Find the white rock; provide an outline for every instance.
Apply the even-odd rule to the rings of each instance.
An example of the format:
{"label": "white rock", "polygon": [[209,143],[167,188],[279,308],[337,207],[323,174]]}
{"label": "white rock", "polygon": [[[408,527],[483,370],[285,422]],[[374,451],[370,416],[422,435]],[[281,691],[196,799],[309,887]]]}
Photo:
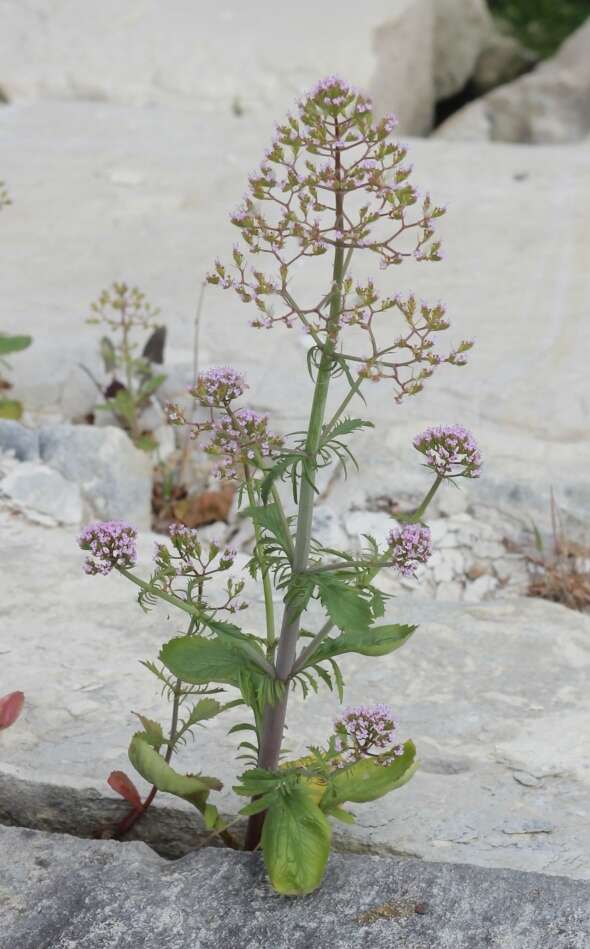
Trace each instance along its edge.
{"label": "white rock", "polygon": [[400,133],[422,135],[432,128],[435,101],[433,36],[434,18],[431,0],[402,0],[391,7],[389,16],[374,32],[374,47],[377,58],[377,64],[370,88],[378,112],[392,111],[398,116]]}
{"label": "white rock", "polygon": [[445,536],[448,530],[448,519],[435,519],[428,521],[428,526],[430,530],[433,547],[436,547]]}
{"label": "white rock", "polygon": [[552,144],[584,140],[590,130],[590,111],[587,106],[590,93],[590,20],[588,20],[564,42],[554,57],[541,63],[531,72],[498,88],[458,112],[437,129],[436,136],[440,138],[474,140],[476,130],[487,133],[484,138],[492,141],[523,142],[534,144]]}
{"label": "white rock", "polygon": [[367,534],[372,535],[380,546],[385,545],[389,532],[396,527],[397,522],[385,512],[373,511],[354,511],[345,515],[344,524],[346,531],[351,538],[355,538],[359,545],[367,545],[362,535]]}
{"label": "white rock", "polygon": [[460,601],[463,596],[463,585],[457,581],[452,581],[450,582],[440,583],[437,587],[435,596],[437,601],[456,602]]}
{"label": "white rock", "polygon": [[94,426],[53,425],[42,428],[40,432],[40,453],[43,461],[79,487],[86,508],[85,515],[102,519],[124,519],[141,528],[149,527],[151,520],[151,464],[147,454],[135,448],[125,433],[116,427],[98,428]]}
{"label": "white rock", "polygon": [[0,483],[0,493],[21,508],[45,515],[58,523],[67,524],[79,524],[82,517],[82,501],[78,485],[66,479],[59,473],[46,465],[40,463],[26,461],[14,467]]}
{"label": "white rock", "polygon": [[498,581],[496,577],[485,574],[477,578],[466,585],[463,599],[467,602],[475,603],[484,599],[494,592],[498,586]]}
{"label": "white rock", "polygon": [[39,443],[38,432],[34,429],[29,428],[16,421],[0,419],[0,452],[9,454],[20,461],[31,461],[39,458]]}
{"label": "white rock", "polygon": [[[412,594],[389,601],[385,621],[420,624],[406,647],[376,660],[354,655],[341,657],[348,705],[383,702],[395,705],[403,737],[413,737],[424,765],[407,786],[373,804],[351,807],[358,815],[358,824],[349,830],[362,841],[416,853],[425,858],[501,866],[590,878],[590,825],[585,818],[590,791],[590,772],[586,746],[589,727],[590,618],[551,603],[530,599],[490,601],[483,605],[430,602]],[[106,775],[113,769],[129,770],[126,747],[137,724],[129,708],[167,724],[171,710],[154,678],[137,661],[155,657],[162,641],[178,634],[181,624],[165,609],[142,614],[131,585],[121,577],[85,577],[81,571],[82,556],[69,529],[40,530],[18,518],[1,516],[0,577],[11,595],[3,604],[2,627],[3,677],[25,691],[27,703],[21,720],[32,740],[23,745],[18,729],[10,729],[0,746],[0,770],[35,778],[104,788]],[[211,799],[230,814],[242,803],[232,792],[236,776],[235,751],[240,735],[228,735],[229,726],[245,720],[243,706],[211,721],[175,758],[178,770],[215,774],[225,787]],[[297,692],[289,695],[288,734],[293,757],[303,753],[307,744],[325,742],[341,709],[336,696],[323,687],[303,704]],[[553,833],[507,837],[501,829],[517,819],[525,828],[549,815]],[[263,610],[258,602],[233,619],[250,632],[263,633]],[[141,535],[139,572],[149,571],[153,535]],[[524,772],[546,778],[541,793],[514,780]],[[75,688],[85,683],[104,686],[86,694]],[[99,710],[77,705],[85,697],[100,705]],[[162,805],[179,806],[172,798],[162,798]]]}
{"label": "white rock", "polygon": [[323,504],[315,506],[313,517],[313,536],[317,540],[325,547],[347,550],[349,542],[340,517],[329,505]]}
{"label": "white rock", "polygon": [[433,5],[435,12],[434,45],[434,76],[436,99],[448,98],[461,90],[475,71],[476,65],[493,28],[493,23],[485,0],[434,0]]}
{"label": "white rock", "polygon": [[[398,107],[409,124],[405,131],[416,130],[416,116],[425,109],[417,88],[426,72],[429,97],[425,107],[428,115],[432,106],[431,50],[427,65],[422,54],[432,47],[431,0],[373,0],[359,19],[358,5],[351,0],[340,0],[336,17],[329,6],[305,0],[290,8],[265,0],[257,0],[255,9],[226,0],[210,5],[196,4],[191,0],[175,0],[173,15],[157,0],[142,0],[130,10],[117,0],[78,0],[74,17],[67,6],[52,3],[48,14],[40,17],[36,2],[22,0],[5,20],[0,41],[0,55],[3,65],[2,86],[11,102],[48,98],[93,100],[145,106],[174,104],[193,113],[196,108],[213,117],[223,112],[235,124],[248,122],[253,111],[278,116],[322,76],[335,73],[366,89],[375,75],[379,103],[387,110]],[[144,163],[125,151],[104,169],[103,178],[120,193],[122,204],[128,199],[142,201],[141,191],[152,175]],[[389,63],[380,63],[384,33]],[[378,81],[384,64],[388,72],[388,84]],[[376,67],[373,38],[379,49]],[[403,96],[407,109],[398,101]]]}
{"label": "white rock", "polygon": [[[443,365],[419,396],[396,408],[387,382],[366,388],[367,407],[353,407],[376,422],[375,428],[350,442],[361,464],[360,478],[351,468],[348,481],[334,486],[328,503],[343,512],[361,486],[363,495],[397,497],[406,491],[418,502],[431,484],[410,444],[415,433],[430,424],[460,422],[472,429],[482,447],[486,469],[479,482],[463,482],[461,494],[470,505],[476,499],[535,517],[547,514],[550,484],[562,485],[567,507],[585,517],[590,503],[590,446],[585,409],[568,394],[586,391],[590,329],[587,313],[588,247],[576,237],[586,227],[584,198],[590,189],[590,169],[585,148],[498,146],[490,164],[488,146],[419,139],[409,143],[409,158],[415,165],[414,180],[454,210],[439,223],[447,259],[436,266],[403,266],[403,284],[427,299],[447,299],[453,338],[477,337],[472,364],[461,371]],[[244,123],[221,111],[212,117],[159,107],[136,109],[104,103],[48,102],[0,109],[3,176],[28,202],[14,202],[0,231],[3,298],[16,323],[44,343],[19,354],[16,382],[19,396],[30,408],[59,409],[62,385],[72,367],[95,354],[96,333],[79,319],[101,287],[129,273],[161,310],[170,332],[170,351],[190,358],[195,297],[202,276],[216,255],[226,259],[236,238],[226,214],[241,196],[249,169],[256,164],[271,135],[270,118],[253,115]],[[229,294],[209,287],[205,301],[201,331],[212,364],[233,363],[249,377],[248,403],[272,416],[272,424],[283,431],[301,430],[312,393],[296,331],[255,332],[247,324],[253,313]],[[147,172],[144,187],[117,190],[100,174],[123,153]],[[326,270],[318,260],[307,277],[310,294],[325,293]],[[538,396],[538,373],[555,381],[550,402],[541,406]],[[374,262],[360,253],[354,276],[374,275]],[[487,250],[478,256],[477,301],[471,276],[476,246]],[[546,208],[558,208],[550,234],[546,228]],[[89,220],[98,251],[89,263]],[[51,232],[33,226],[44,215],[53,222]],[[337,380],[331,400],[335,407],[343,385]],[[68,282],[63,281],[64,252],[70,264]],[[477,193],[480,212],[473,214],[473,193]],[[441,497],[460,496],[460,492],[442,489]],[[376,277],[378,287],[387,288],[386,275]],[[33,288],[44,286],[44,306]],[[535,254],[522,253],[534,239]],[[513,317],[515,299],[519,300],[519,319]],[[511,338],[511,354],[506,354],[505,339]],[[195,243],[195,233],[209,236]]]}

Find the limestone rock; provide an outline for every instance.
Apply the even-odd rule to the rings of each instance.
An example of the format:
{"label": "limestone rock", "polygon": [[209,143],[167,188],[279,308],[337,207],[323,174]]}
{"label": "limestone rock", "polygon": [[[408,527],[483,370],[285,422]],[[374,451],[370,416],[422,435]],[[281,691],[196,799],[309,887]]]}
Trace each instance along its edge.
{"label": "limestone rock", "polygon": [[21,461],[31,461],[39,458],[39,445],[38,432],[16,421],[0,419],[0,453],[6,453]]}
{"label": "limestone rock", "polygon": [[149,527],[151,515],[151,464],[147,454],[136,449],[126,434],[122,430],[112,427],[79,426],[65,425],[44,426],[40,432],[40,452],[42,460],[69,481],[79,486],[86,508],[87,515],[105,520],[114,519],[124,519],[141,528]]}
{"label": "limestone rock", "polygon": [[482,140],[539,144],[556,144],[584,140],[590,129],[590,19],[564,42],[554,57],[540,64],[531,72],[495,90],[456,113],[436,130],[435,137],[453,140],[475,140],[475,131],[482,133]]}
{"label": "limestone rock", "polygon": [[483,49],[493,28],[493,23],[485,0],[436,0],[433,4],[435,12],[434,37],[434,76],[435,94],[437,99],[445,99],[460,91],[473,74]]}
{"label": "limestone rock", "polygon": [[47,516],[58,524],[79,524],[82,517],[82,502],[78,485],[65,478],[57,471],[47,465],[27,461],[14,467],[0,482],[0,497],[4,497],[24,511]]}
{"label": "limestone rock", "polygon": [[[490,600],[480,604],[437,602],[402,593],[387,603],[385,622],[417,623],[419,628],[404,649],[374,661],[360,656],[342,657],[346,704],[385,702],[395,707],[403,736],[415,739],[422,765],[410,783],[378,803],[356,807],[357,824],[345,831],[350,846],[402,851],[430,859],[533,870],[590,879],[590,822],[584,820],[590,793],[590,773],[584,744],[590,728],[590,705],[587,686],[590,663],[590,619],[560,606],[534,599]],[[0,770],[39,781],[95,787],[107,793],[106,778],[112,769],[130,770],[126,749],[137,724],[131,709],[166,724],[171,712],[157,681],[138,661],[155,658],[161,644],[184,628],[168,609],[157,608],[145,616],[137,605],[134,587],[121,577],[86,577],[73,529],[45,530],[1,513],[0,576],[12,596],[2,604],[2,676],[28,697],[19,723],[2,734]],[[225,785],[214,801],[224,813],[234,814],[241,802],[231,791],[237,772],[235,757],[239,735],[228,735],[229,727],[245,720],[243,708],[236,708],[209,723],[178,756],[178,769],[217,775]],[[288,745],[295,758],[310,744],[326,742],[341,708],[336,697],[323,686],[304,703],[293,693],[288,710]],[[235,620],[251,633],[263,632],[263,608],[250,581],[243,595],[252,605]],[[502,828],[507,820],[538,821],[550,816],[555,828],[549,833],[506,836]],[[138,573],[148,575],[155,535],[140,535]],[[523,771],[540,781],[536,789],[521,783]],[[161,804],[175,808],[179,802],[162,795]],[[311,632],[316,628],[314,615],[305,619]]]}
{"label": "limestone rock", "polygon": [[[330,8],[308,0],[300,0],[296,7],[286,9],[268,0],[257,0],[256,11],[228,0],[197,5],[191,0],[175,0],[173,17],[157,0],[138,0],[129,11],[116,0],[106,0],[97,6],[94,0],[78,0],[75,9],[54,0],[48,0],[41,18],[36,0],[12,4],[10,17],[5,17],[0,43],[3,88],[10,102],[32,101],[39,98],[91,100],[138,106],[172,105],[211,116],[221,112],[236,124],[249,122],[252,112],[272,112],[278,115],[290,108],[298,95],[324,75],[334,73],[344,75],[353,83],[366,87],[375,68],[371,39],[373,31],[389,19],[398,23],[403,31],[406,19],[413,19],[416,0],[397,0],[393,10],[390,0],[374,0],[359,18],[358,5],[351,0],[341,0],[336,17]],[[112,168],[110,181],[127,191],[144,185],[150,177],[131,167]],[[408,72],[415,50],[400,43],[397,50]]]}
{"label": "limestone rock", "polygon": [[392,6],[390,16],[382,22],[374,32],[374,46],[377,62],[374,74],[369,87],[377,112],[394,111],[399,121],[399,129],[402,134],[424,135],[432,128],[435,98],[434,77],[434,54],[433,43],[434,15],[431,0],[403,0]]}
{"label": "limestone rock", "polygon": [[585,949],[590,937],[590,884],[557,877],[403,859],[332,854],[322,887],[303,901],[284,899],[271,891],[260,855],[206,848],[173,863],[162,860],[141,844],[119,844],[108,841],[88,841],[13,828],[0,829],[3,909],[1,949],[33,949],[51,945],[52,949],[101,949],[109,944],[124,949],[238,949],[246,946],[279,949],[303,949],[318,944],[340,949],[409,949],[484,946],[513,946],[519,949]]}
{"label": "limestone rock", "polygon": [[[415,433],[429,424],[459,422],[470,427],[483,446],[485,470],[481,482],[439,492],[443,501],[473,503],[475,498],[541,519],[548,513],[550,485],[561,486],[561,501],[584,517],[589,507],[590,446],[584,401],[571,401],[570,391],[585,392],[590,323],[585,319],[589,246],[576,237],[586,227],[584,197],[590,188],[590,171],[585,148],[498,146],[490,163],[487,145],[416,139],[408,144],[415,182],[450,207],[439,226],[447,259],[437,265],[408,264],[399,269],[400,286],[428,300],[446,299],[452,324],[449,343],[467,336],[477,338],[468,368],[440,367],[421,395],[396,407],[386,383],[366,388],[367,409],[359,402],[350,409],[376,421],[375,430],[355,437],[351,446],[361,465],[362,481],[351,468],[341,508],[348,511],[353,497],[364,508],[367,495],[420,495],[430,484],[410,443]],[[217,254],[225,261],[237,236],[227,219],[272,133],[270,117],[255,115],[242,122],[222,112],[214,117],[164,108],[137,109],[102,102],[47,102],[0,109],[3,177],[10,181],[15,200],[0,231],[3,295],[16,323],[30,329],[36,344],[20,354],[14,392],[30,410],[59,412],[64,382],[78,361],[92,366],[97,335],[80,320],[90,301],[117,276],[138,284],[161,310],[169,329],[171,365],[190,360],[194,311],[200,281]],[[250,310],[223,291],[207,288],[200,337],[208,365],[233,364],[249,378],[248,404],[271,415],[273,425],[285,432],[300,430],[312,393],[296,331],[257,332],[249,326]],[[309,274],[310,293],[325,293],[326,269],[318,264]],[[117,169],[138,174],[142,184],[115,184],[109,174]],[[538,374],[556,381],[550,404],[539,397]],[[372,261],[359,254],[355,277],[375,276]],[[563,209],[548,232],[543,211],[554,202]],[[31,223],[44,214],[52,220],[51,234]],[[64,252],[71,264],[67,286],[62,279]],[[377,275],[376,284],[386,290],[386,275]],[[42,306],[33,288],[45,287]],[[479,213],[473,213],[473,192],[477,192]],[[534,240],[535,254],[521,253]]]}

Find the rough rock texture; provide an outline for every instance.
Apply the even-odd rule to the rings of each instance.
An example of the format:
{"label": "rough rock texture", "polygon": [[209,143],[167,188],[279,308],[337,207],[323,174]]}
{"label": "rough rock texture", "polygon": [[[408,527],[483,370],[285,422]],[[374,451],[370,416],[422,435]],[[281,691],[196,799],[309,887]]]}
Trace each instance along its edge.
{"label": "rough rock texture", "polygon": [[[396,407],[385,384],[367,388],[368,414],[377,421],[376,430],[354,441],[369,494],[428,486],[428,480],[411,446],[412,435],[426,424],[459,422],[471,427],[482,444],[486,473],[480,484],[467,486],[467,496],[514,508],[538,519],[546,516],[551,484],[567,507],[585,514],[589,505],[590,442],[587,436],[588,396],[586,354],[590,345],[587,274],[590,270],[584,198],[590,188],[590,169],[585,149],[497,146],[488,162],[488,146],[423,140],[409,143],[416,184],[450,207],[440,227],[447,259],[438,265],[408,263],[391,275],[377,273],[378,286],[446,301],[452,325],[448,342],[474,336],[478,343],[465,370],[442,367],[419,397]],[[116,277],[139,284],[161,311],[170,331],[167,397],[190,381],[193,314],[199,283],[216,254],[227,260],[236,236],[226,214],[240,199],[247,176],[272,136],[272,117],[203,116],[160,108],[134,110],[111,103],[49,103],[1,108],[2,174],[10,182],[15,205],[5,210],[0,236],[0,266],[4,300],[15,324],[31,330],[35,345],[18,356],[17,393],[31,410],[61,412],[64,383],[78,361],[95,366],[98,333],[82,322],[91,300]],[[269,411],[288,432],[299,428],[310,399],[304,349],[297,331],[255,331],[247,324],[253,313],[229,294],[210,286],[205,295],[200,354],[201,365],[235,362],[248,376],[253,407]],[[309,267],[309,292],[325,289],[326,269],[321,259]],[[539,378],[551,380],[551,399],[539,388]],[[354,272],[360,279],[367,264],[360,255]],[[63,259],[70,261],[69,280],[63,281]],[[50,230],[34,226],[40,218],[52,221]],[[349,480],[346,490],[355,493],[360,482]]]}
{"label": "rough rock texture", "polygon": [[405,13],[401,17],[398,5],[391,5],[391,15],[374,32],[374,46],[377,62],[370,86],[376,109],[381,112],[394,111],[399,121],[399,129],[402,134],[423,135],[429,132],[433,124],[435,99],[433,34],[434,26],[434,14],[431,0],[403,0],[401,8]]}
{"label": "rough rock texture", "polygon": [[0,940],[1,949],[98,949],[116,945],[118,949],[310,949],[319,944],[342,949],[478,949],[483,946],[510,949],[585,949],[590,938],[590,886],[584,882],[504,870],[484,870],[462,865],[435,864],[389,858],[332,855],[323,884],[317,892],[300,901],[275,895],[267,883],[260,855],[205,849],[169,864],[139,844],[118,845],[108,842],[91,842],[24,830],[0,829],[3,925]]}
{"label": "rough rock texture", "polygon": [[20,508],[46,515],[58,523],[69,524],[79,524],[82,518],[82,501],[78,485],[66,479],[56,470],[46,465],[33,462],[24,462],[12,468],[0,482],[0,496]]}
{"label": "rough rock texture", "polygon": [[434,42],[434,55],[433,60],[435,93],[437,99],[445,99],[460,91],[465,85],[476,69],[477,62],[490,36],[495,33],[494,25],[485,0],[434,0],[433,6],[435,13]]}
{"label": "rough rock texture", "polygon": [[0,454],[6,454],[15,458],[19,461],[30,461],[39,459],[39,440],[38,431],[27,427],[16,421],[0,419]]}
{"label": "rough rock texture", "polygon": [[[421,19],[414,8],[432,0],[375,0],[359,15],[358,5],[350,0],[340,0],[337,17],[329,7],[305,0],[288,9],[267,0],[257,0],[255,9],[226,0],[220,2],[175,0],[173,15],[156,0],[134,0],[122,7],[118,0],[106,0],[98,5],[91,0],[44,0],[41,11],[37,0],[3,0],[5,16],[0,37],[1,83],[8,100],[19,102],[43,98],[66,98],[113,102],[143,106],[165,104],[211,114],[218,111],[250,114],[269,109],[279,114],[291,107],[292,100],[324,74],[337,73],[366,88],[374,76],[373,32],[396,25],[401,39],[393,49],[399,83],[407,80],[417,49],[400,41],[405,36],[417,37],[413,24]],[[414,121],[412,107],[407,111],[410,132]],[[382,102],[386,110],[393,108],[394,102]]]}
{"label": "rough rock texture", "polygon": [[[413,781],[378,804],[355,807],[359,822],[346,833],[358,843],[435,859],[534,870],[590,878],[590,780],[588,675],[590,667],[590,618],[542,601],[516,599],[475,605],[429,602],[407,594],[390,602],[387,620],[420,623],[420,629],[402,650],[376,661],[350,656],[342,661],[348,705],[374,700],[392,703],[401,719],[403,735],[416,739],[422,765]],[[112,769],[131,770],[125,751],[138,723],[131,709],[167,723],[170,710],[156,681],[137,661],[155,657],[161,643],[182,629],[177,617],[160,608],[145,616],[135,602],[135,592],[122,577],[83,577],[73,529],[43,529],[3,515],[0,573],[11,597],[1,603],[1,643],[4,690],[22,688],[28,700],[19,722],[1,735],[0,770],[26,779],[107,789],[106,778]],[[235,751],[240,735],[227,736],[229,727],[246,719],[238,707],[208,724],[183,751],[178,766],[220,776],[226,788],[214,798],[224,812],[235,813],[239,802],[230,790],[236,779]],[[311,742],[326,741],[339,710],[337,698],[324,688],[302,704],[299,693],[291,698],[287,742],[296,756]],[[255,598],[252,606],[239,617],[246,630],[260,631],[263,605]],[[154,536],[141,535],[141,571],[148,571]],[[162,795],[162,804],[176,804]]]}
{"label": "rough rock texture", "polygon": [[541,64],[530,73],[493,91],[456,113],[436,130],[435,137],[453,140],[516,142],[536,144],[552,144],[581,141],[589,134],[590,126],[590,19],[564,42],[555,56]]}
{"label": "rough rock texture", "polygon": [[43,461],[69,481],[79,486],[85,505],[85,514],[105,520],[114,519],[125,519],[142,528],[150,527],[151,518],[151,463],[147,454],[135,448],[126,434],[118,428],[77,425],[54,425],[43,427],[40,432],[40,454]]}

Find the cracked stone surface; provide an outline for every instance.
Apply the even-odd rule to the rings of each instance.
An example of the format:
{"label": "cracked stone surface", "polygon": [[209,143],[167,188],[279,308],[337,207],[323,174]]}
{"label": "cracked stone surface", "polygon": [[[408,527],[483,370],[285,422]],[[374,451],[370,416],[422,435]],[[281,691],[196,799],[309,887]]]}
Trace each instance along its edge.
{"label": "cracked stone surface", "polygon": [[[585,882],[535,874],[402,859],[332,854],[321,889],[301,901],[278,896],[269,888],[260,856],[207,848],[174,862],[166,862],[142,845],[87,841],[19,829],[0,828],[2,885],[0,892],[3,920],[1,949],[99,949],[115,945],[120,949],[267,949],[308,949],[319,944],[336,949],[475,949],[485,946],[512,949],[585,949],[590,938],[590,886]],[[18,863],[11,856],[16,850],[20,855]]]}
{"label": "cracked stone surface", "polygon": [[[514,598],[478,604],[432,602],[404,594],[389,604],[388,620],[420,623],[420,628],[405,648],[376,662],[347,656],[342,663],[350,705],[373,700],[393,704],[401,721],[403,735],[416,740],[422,765],[412,782],[379,803],[357,808],[358,824],[350,831],[356,841],[425,858],[531,870],[590,879],[590,704],[587,686],[590,663],[590,618],[540,600]],[[0,522],[3,536],[1,574],[10,595],[1,605],[3,681],[27,694],[26,710],[16,726],[1,734],[0,770],[24,778],[108,790],[104,781],[112,769],[130,770],[125,751],[137,723],[132,710],[166,721],[168,712],[155,680],[137,662],[155,656],[162,641],[180,631],[177,618],[157,609],[146,617],[134,601],[134,592],[122,577],[83,577],[73,529],[45,529],[4,513]],[[229,726],[245,719],[238,708],[197,734],[178,760],[179,767],[219,775],[226,787],[216,800],[225,811],[233,813],[239,803],[231,790],[236,774],[233,758],[239,735],[227,736]],[[287,744],[295,756],[309,743],[326,740],[339,709],[336,697],[324,690],[303,704],[297,694],[289,705]],[[240,619],[247,629],[261,629],[262,605],[257,601]],[[140,567],[147,571],[154,535],[142,535]]]}

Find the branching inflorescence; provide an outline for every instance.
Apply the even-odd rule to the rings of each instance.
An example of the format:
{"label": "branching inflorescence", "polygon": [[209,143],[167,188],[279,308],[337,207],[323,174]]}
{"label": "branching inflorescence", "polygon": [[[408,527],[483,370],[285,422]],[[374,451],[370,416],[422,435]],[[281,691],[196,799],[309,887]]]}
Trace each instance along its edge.
{"label": "branching inflorescence", "polygon": [[[133,572],[135,535],[129,525],[94,525],[83,533],[80,546],[90,551],[89,573],[117,570],[140,588],[139,600],[146,609],[159,598],[186,614],[187,633],[163,645],[159,665],[147,663],[174,701],[168,737],[159,724],[140,718],[144,729],[133,737],[129,753],[136,770],[157,789],[177,794],[198,806],[210,831],[239,846],[208,796],[220,786],[217,779],[177,773],[170,765],[171,755],[189,729],[233,706],[246,705],[251,718],[230,730],[250,733],[238,746],[250,764],[234,790],[252,800],[239,813],[249,818],[244,845],[248,850],[261,846],[272,885],[281,893],[304,894],[319,886],[328,857],[331,831],[327,818],[355,820],[342,804],[375,800],[406,783],[415,769],[415,745],[400,738],[392,710],[384,705],[346,710],[323,747],[312,747],[305,758],[282,761],[282,744],[289,693],[299,687],[304,696],[324,684],[343,698],[344,680],[337,659],[349,653],[383,658],[405,643],[415,630],[411,625],[383,623],[387,598],[374,581],[381,569],[394,568],[403,576],[413,576],[431,554],[431,537],[423,515],[443,481],[479,475],[481,459],[472,436],[460,426],[428,429],[413,442],[435,479],[417,509],[397,516],[384,546],[369,536],[359,554],[324,547],[311,533],[319,469],[353,460],[349,440],[370,422],[349,417],[346,410],[368,381],[389,380],[396,401],[419,392],[440,364],[464,366],[469,339],[441,353],[434,341],[449,325],[444,306],[379,291],[373,279],[354,279],[350,264],[362,255],[386,271],[407,261],[425,263],[442,259],[434,223],[445,211],[412,186],[405,148],[390,139],[396,123],[392,115],[374,122],[369,100],[336,77],[328,77],[300,102],[298,111],[278,127],[260,168],[250,176],[248,192],[231,219],[242,235],[230,265],[217,261],[208,279],[257,309],[251,325],[261,329],[301,326],[310,339],[308,367],[315,385],[306,432],[284,437],[271,433],[267,419],[240,403],[248,389],[243,376],[231,367],[210,369],[199,376],[188,391],[201,407],[201,418],[188,422],[180,405],[168,405],[169,421],[186,427],[218,461],[218,474],[238,481],[242,515],[252,519],[256,542],[247,569],[264,587],[265,635],[245,631],[230,620],[242,608],[243,580],[228,579],[222,597],[213,575],[233,569],[236,552],[202,543],[195,531],[173,525],[169,544],[157,544],[153,573],[148,581]],[[332,269],[320,296],[299,280],[299,269],[329,255]],[[330,384],[336,376],[345,396],[328,415]],[[231,687],[239,697],[222,705],[210,695]],[[137,797],[119,775],[117,786],[139,813]],[[312,603],[322,609],[326,619],[314,629]],[[284,484],[290,484],[294,514],[284,497]],[[282,598],[282,616],[275,616],[277,591]],[[181,714],[194,695],[199,697],[194,707]]]}

